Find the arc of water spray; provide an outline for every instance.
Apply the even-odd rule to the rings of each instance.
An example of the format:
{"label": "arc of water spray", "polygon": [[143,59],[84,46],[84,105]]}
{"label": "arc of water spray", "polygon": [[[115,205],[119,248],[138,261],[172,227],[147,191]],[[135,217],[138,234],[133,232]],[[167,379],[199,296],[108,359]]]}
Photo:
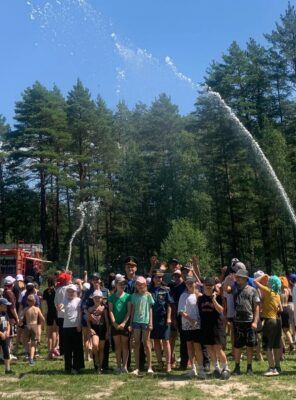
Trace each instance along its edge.
{"label": "arc of water spray", "polygon": [[289,198],[285,190],[277,176],[272,166],[259,145],[252,135],[235,114],[233,111],[226,103],[219,93],[214,91],[210,87],[206,87],[206,94],[211,97],[215,99],[216,101],[227,114],[238,130],[241,133],[251,146],[256,155],[260,158],[268,174],[273,180],[280,195],[286,205],[288,211],[293,222],[296,228],[296,216],[293,208]]}
{"label": "arc of water spray", "polygon": [[198,85],[192,81],[192,79],[188,77],[179,71],[173,62],[170,57],[166,56],[165,61],[168,66],[172,71],[177,78],[186,81],[190,84],[192,88],[197,89],[202,89],[204,94],[214,99],[214,100],[226,113],[235,126],[251,146],[256,155],[260,158],[268,174],[273,180],[280,195],[286,206],[295,227],[296,227],[296,216],[294,210],[292,206],[289,198],[285,190],[277,176],[272,166],[259,145],[252,135],[235,114],[233,111],[226,103],[219,93],[214,91],[206,85]]}
{"label": "arc of water spray", "polygon": [[69,266],[72,254],[72,245],[74,240],[76,236],[83,228],[85,220],[86,214],[85,207],[86,203],[81,203],[78,207],[77,209],[80,211],[81,215],[80,224],[79,226],[73,234],[70,240],[69,245],[68,260],[67,258],[66,271],[70,270],[69,269]]}

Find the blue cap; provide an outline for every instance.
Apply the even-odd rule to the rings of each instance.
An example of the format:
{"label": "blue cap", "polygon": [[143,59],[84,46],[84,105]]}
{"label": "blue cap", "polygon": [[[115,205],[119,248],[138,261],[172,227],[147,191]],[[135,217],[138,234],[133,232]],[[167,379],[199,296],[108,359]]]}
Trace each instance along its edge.
{"label": "blue cap", "polygon": [[5,298],[0,298],[0,305],[5,305],[9,306],[13,304],[11,303]]}

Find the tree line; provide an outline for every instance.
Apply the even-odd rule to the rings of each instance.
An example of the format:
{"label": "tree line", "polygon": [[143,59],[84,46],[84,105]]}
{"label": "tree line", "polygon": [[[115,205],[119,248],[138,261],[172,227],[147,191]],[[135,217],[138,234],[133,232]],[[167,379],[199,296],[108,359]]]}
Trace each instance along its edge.
{"label": "tree line", "polygon": [[[110,110],[102,97],[92,98],[90,92],[79,79],[65,97],[55,85],[51,90],[38,82],[25,89],[15,106],[14,127],[9,126],[0,115],[0,242],[6,243],[22,239],[28,242],[41,242],[47,258],[60,265],[66,262],[69,240],[80,221],[79,203],[86,202],[86,223],[75,241],[71,266],[75,270],[96,270],[103,266],[110,268],[121,266],[123,255],[134,254],[144,264],[154,250],[164,259],[178,256],[184,263],[192,254],[198,254],[203,271],[214,272],[235,256],[248,262],[249,266],[275,272],[292,270],[295,262],[296,246],[296,231],[281,200],[254,153],[238,134],[224,111],[205,93],[199,94],[193,112],[183,117],[166,94],[160,94],[150,106],[139,102],[132,110],[122,100],[114,110]],[[236,42],[232,43],[220,62],[211,62],[204,82],[221,95],[258,142],[271,163],[294,205],[296,204],[296,107],[295,96],[296,74],[296,10],[289,2],[286,12],[281,15],[272,32],[265,35],[266,45],[261,45],[251,38],[242,49]]]}

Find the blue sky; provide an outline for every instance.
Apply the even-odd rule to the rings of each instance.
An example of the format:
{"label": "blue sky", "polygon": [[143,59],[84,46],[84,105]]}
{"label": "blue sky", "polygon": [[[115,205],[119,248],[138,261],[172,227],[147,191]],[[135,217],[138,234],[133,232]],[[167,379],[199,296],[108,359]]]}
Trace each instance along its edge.
{"label": "blue sky", "polygon": [[23,90],[38,80],[50,89],[55,82],[66,95],[79,76],[95,98],[99,94],[106,100],[109,107],[114,108],[119,100],[124,99],[131,108],[138,100],[148,104],[161,92],[167,92],[183,113],[191,111],[196,97],[196,90],[192,82],[181,76],[177,77],[165,61],[166,56],[170,58],[178,70],[194,82],[202,82],[207,68],[212,60],[219,60],[234,39],[243,47],[251,36],[261,43],[266,43],[262,35],[271,31],[287,7],[288,1],[280,0],[127,0],[0,0],[0,33],[1,55],[0,94],[0,112],[12,124],[15,101],[20,99]]}

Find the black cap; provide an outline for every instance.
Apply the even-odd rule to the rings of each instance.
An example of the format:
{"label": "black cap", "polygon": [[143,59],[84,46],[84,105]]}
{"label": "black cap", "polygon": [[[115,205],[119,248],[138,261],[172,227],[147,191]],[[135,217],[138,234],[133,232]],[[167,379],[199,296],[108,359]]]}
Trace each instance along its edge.
{"label": "black cap", "polygon": [[34,281],[34,277],[32,276],[26,276],[25,279],[25,283],[28,284],[29,283],[33,283]]}
{"label": "black cap", "polygon": [[188,282],[196,283],[196,278],[191,276],[190,276],[186,278],[185,283],[190,283]]}
{"label": "black cap", "polygon": [[168,263],[169,264],[173,264],[174,263],[179,264],[180,263],[178,259],[174,258],[173,258],[169,260]]}
{"label": "black cap", "polygon": [[203,282],[204,285],[211,286],[215,286],[216,283],[214,278],[210,277],[206,277]]}
{"label": "black cap", "polygon": [[138,263],[137,259],[133,256],[129,256],[125,258],[124,263],[125,264],[133,264],[138,265]]}

